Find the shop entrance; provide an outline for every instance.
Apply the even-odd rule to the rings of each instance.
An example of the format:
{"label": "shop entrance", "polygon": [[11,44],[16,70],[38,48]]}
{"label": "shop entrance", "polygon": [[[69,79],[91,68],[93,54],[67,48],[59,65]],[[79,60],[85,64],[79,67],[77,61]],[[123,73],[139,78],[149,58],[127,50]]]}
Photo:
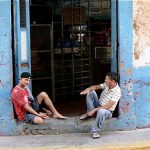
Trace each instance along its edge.
{"label": "shop entrance", "polygon": [[42,91],[46,91],[60,111],[66,114],[73,115],[80,114],[85,111],[85,98],[79,94],[82,90],[89,86],[94,84],[98,84],[104,81],[105,75],[107,72],[111,70],[111,1],[109,0],[43,0],[30,0],[30,17],[31,61],[32,85],[32,89],[34,96]]}

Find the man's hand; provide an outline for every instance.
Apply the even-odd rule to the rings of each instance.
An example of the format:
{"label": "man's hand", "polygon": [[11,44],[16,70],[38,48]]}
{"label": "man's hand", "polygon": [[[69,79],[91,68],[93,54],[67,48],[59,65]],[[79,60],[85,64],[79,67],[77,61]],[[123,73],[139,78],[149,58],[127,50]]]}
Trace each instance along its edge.
{"label": "man's hand", "polygon": [[90,92],[90,88],[87,88],[79,94],[83,95],[91,93]]}
{"label": "man's hand", "polygon": [[32,107],[27,104],[26,103],[25,108],[26,110],[31,113],[40,117],[44,119],[47,119],[48,116],[44,113],[40,112],[41,113],[37,113]]}
{"label": "man's hand", "polygon": [[43,118],[44,119],[48,119],[49,118],[45,113],[39,112],[39,117]]}
{"label": "man's hand", "polygon": [[89,91],[101,89],[100,85],[94,85],[92,86],[91,86],[85,89],[85,90],[80,93],[82,95],[89,94],[91,92]]}
{"label": "man's hand", "polygon": [[87,113],[88,116],[92,116],[96,113],[98,109],[96,108],[92,110]]}
{"label": "man's hand", "polygon": [[52,117],[52,115],[53,115],[51,111],[45,108],[42,108],[47,114],[48,117]]}

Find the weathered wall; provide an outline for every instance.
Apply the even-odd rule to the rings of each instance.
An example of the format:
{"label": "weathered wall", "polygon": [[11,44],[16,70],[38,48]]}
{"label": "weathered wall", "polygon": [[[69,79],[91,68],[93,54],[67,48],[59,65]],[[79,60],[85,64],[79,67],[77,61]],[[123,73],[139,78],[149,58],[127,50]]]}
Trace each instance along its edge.
{"label": "weathered wall", "polygon": [[149,7],[150,5],[150,1],[146,0],[134,0],[133,3],[133,19],[134,43],[134,58],[133,56],[134,62],[133,60],[135,68],[142,66],[150,66],[150,11]]}
{"label": "weathered wall", "polygon": [[0,111],[0,135],[10,135],[14,133],[16,128],[15,127],[14,117],[13,108],[10,95],[11,94],[12,84],[12,59],[11,40],[11,0],[6,0],[8,1],[0,1]]}
{"label": "weathered wall", "polygon": [[133,86],[134,79],[133,72],[134,74],[133,63],[133,15],[132,17],[133,11],[133,5],[132,1],[130,1],[118,0],[118,29],[117,27],[118,33],[118,40],[119,44],[118,51],[118,61],[120,77],[120,86],[122,91],[122,95],[119,104],[119,116],[118,121],[114,122],[113,126],[119,126],[117,127],[121,130],[126,130],[135,129],[137,125],[137,120],[135,112],[135,106],[134,108],[135,103],[133,95],[134,90]]}
{"label": "weathered wall", "polygon": [[150,127],[150,100],[150,87],[149,89],[150,83],[150,11],[149,7],[150,5],[150,1],[148,0],[134,0],[133,3],[133,44],[134,48],[133,59],[133,96],[135,112],[137,120],[137,127],[141,128],[146,127]]}

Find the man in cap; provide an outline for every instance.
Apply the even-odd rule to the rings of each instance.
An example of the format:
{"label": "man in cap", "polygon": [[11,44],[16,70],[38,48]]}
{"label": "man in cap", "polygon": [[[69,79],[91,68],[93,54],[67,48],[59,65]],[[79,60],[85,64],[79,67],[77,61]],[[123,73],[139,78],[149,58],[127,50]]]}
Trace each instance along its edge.
{"label": "man in cap", "polygon": [[[43,92],[39,93],[39,95],[35,98],[33,97],[31,92],[28,87],[29,84],[31,80],[31,76],[30,73],[26,72],[23,72],[20,77],[20,79],[18,85],[15,87],[14,88],[11,95],[12,95],[12,100],[14,105],[15,111],[19,120],[27,123],[36,124],[40,124],[44,123],[44,119],[48,118],[47,114],[52,116],[53,118],[64,119],[66,118],[57,111],[52,102],[47,94],[48,93]],[[43,104],[44,103],[46,105],[47,109],[43,109],[47,112],[45,113],[41,113],[39,112],[41,104]]]}

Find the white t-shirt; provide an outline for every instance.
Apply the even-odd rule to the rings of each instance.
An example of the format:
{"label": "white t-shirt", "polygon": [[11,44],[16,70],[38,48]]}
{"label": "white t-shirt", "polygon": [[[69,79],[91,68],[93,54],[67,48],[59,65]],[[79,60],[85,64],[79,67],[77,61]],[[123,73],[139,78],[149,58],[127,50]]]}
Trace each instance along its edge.
{"label": "white t-shirt", "polygon": [[99,99],[101,106],[102,106],[106,105],[109,101],[110,100],[115,102],[115,104],[108,110],[113,111],[114,111],[119,100],[121,96],[121,90],[119,86],[118,87],[118,83],[113,89],[109,89],[109,87],[105,84],[107,83],[102,83],[104,84],[100,84],[101,89],[103,89],[102,93],[101,94]]}

